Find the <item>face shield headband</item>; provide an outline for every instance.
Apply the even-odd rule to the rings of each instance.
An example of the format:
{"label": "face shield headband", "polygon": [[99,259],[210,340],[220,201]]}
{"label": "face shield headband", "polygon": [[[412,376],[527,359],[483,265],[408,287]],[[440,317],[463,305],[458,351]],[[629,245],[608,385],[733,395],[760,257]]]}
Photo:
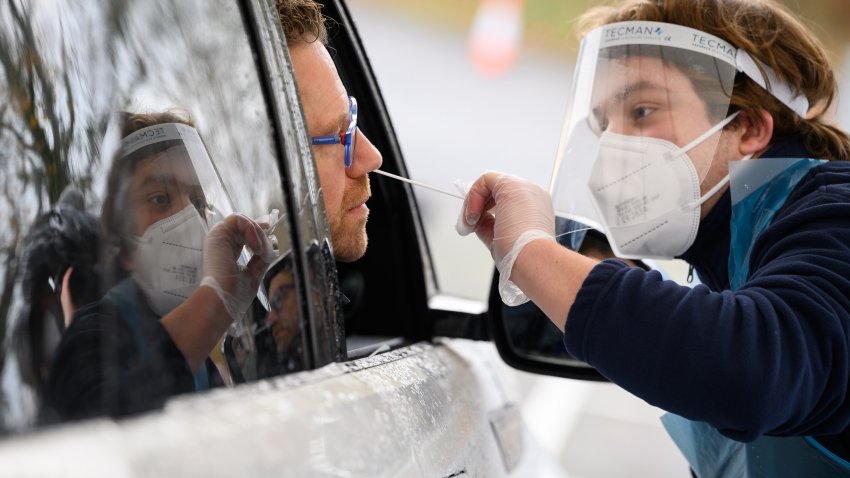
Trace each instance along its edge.
{"label": "face shield headband", "polygon": [[[605,178],[607,204],[628,224],[647,214],[659,217],[675,209],[692,206],[705,195],[705,189],[715,193],[727,181],[716,177],[718,168],[713,168],[722,127],[733,118],[727,116],[736,74],[745,74],[801,116],[806,114],[809,101],[778,80],[772,70],[720,38],[683,26],[653,22],[626,22],[602,26],[590,32],[583,40],[572,86],[570,108],[567,115],[550,185],[557,215],[611,233],[598,207],[588,189],[592,176]],[[683,156],[687,161],[677,161],[681,174],[669,175],[668,159]],[[669,254],[662,248],[651,255],[661,258]],[[663,204],[648,209],[645,205],[654,199]],[[645,252],[639,248],[626,256],[637,257]],[[706,178],[711,178],[713,189],[701,185]],[[662,201],[655,192],[659,190],[667,195]],[[612,172],[609,166],[617,164],[620,172]],[[675,178],[688,179],[682,187]],[[605,166],[596,163],[605,156]]]}

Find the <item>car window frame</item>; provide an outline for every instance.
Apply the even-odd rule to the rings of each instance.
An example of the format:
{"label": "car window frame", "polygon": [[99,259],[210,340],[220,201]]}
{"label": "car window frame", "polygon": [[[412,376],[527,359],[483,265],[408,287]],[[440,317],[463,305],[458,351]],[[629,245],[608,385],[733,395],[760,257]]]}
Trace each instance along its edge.
{"label": "car window frame", "polygon": [[[335,267],[330,267],[330,235],[314,158],[285,36],[272,0],[240,0],[247,33],[253,49],[271,124],[278,156],[278,163],[292,242],[293,270],[301,316],[306,319],[307,349],[305,353],[305,369],[314,369],[333,362],[344,361],[347,355]],[[326,286],[316,288],[316,280],[310,281],[310,273]],[[304,198],[305,204],[296,204],[298,198]],[[319,254],[310,251],[311,245],[319,250]]]}
{"label": "car window frame", "polygon": [[[387,340],[402,337],[404,344],[431,340],[434,336],[434,314],[429,305],[429,299],[439,291],[416,197],[409,185],[375,174],[369,174],[373,196],[369,203],[370,217],[367,227],[369,246],[365,256],[353,264],[337,263],[340,278],[343,282],[351,272],[362,272],[366,278],[367,290],[359,316],[346,312],[346,334],[363,334],[363,317],[383,315],[384,320],[373,320],[367,325],[368,333]],[[380,169],[397,175],[408,176],[402,152],[374,73],[353,19],[345,2],[340,0],[319,0],[329,28],[329,50],[341,79],[349,94],[357,98],[359,111],[358,126],[382,155],[383,163]]]}

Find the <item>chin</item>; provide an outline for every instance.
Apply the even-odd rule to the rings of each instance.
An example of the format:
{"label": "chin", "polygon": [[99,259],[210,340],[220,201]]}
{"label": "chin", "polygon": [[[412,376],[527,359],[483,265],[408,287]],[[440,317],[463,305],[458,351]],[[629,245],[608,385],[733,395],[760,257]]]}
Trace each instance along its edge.
{"label": "chin", "polygon": [[368,243],[368,237],[366,231],[366,221],[365,219],[355,224],[349,224],[350,227],[331,227],[331,239],[334,252],[334,256],[337,261],[346,263],[355,261],[363,257],[366,251]]}
{"label": "chin", "polygon": [[359,237],[352,235],[345,236],[345,239],[334,245],[334,255],[336,260],[342,262],[353,262],[363,257],[367,248],[368,240],[364,229]]}

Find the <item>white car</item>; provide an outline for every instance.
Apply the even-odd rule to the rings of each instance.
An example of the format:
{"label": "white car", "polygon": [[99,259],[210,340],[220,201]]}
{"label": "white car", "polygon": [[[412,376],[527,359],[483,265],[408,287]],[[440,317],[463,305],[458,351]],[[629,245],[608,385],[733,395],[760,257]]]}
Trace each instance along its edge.
{"label": "white car", "polygon": [[[272,0],[7,1],[0,9],[0,97],[0,260],[6,266],[0,277],[0,330],[4,330],[0,476],[280,476],[361,477],[564,476],[528,435],[490,336],[507,364],[524,370],[595,380],[602,379],[595,371],[563,354],[559,333],[531,306],[505,315],[495,293],[487,311],[439,294],[413,193],[407,185],[373,176],[368,251],[362,260],[346,265],[333,261],[322,197],[285,42]],[[74,207],[95,217],[103,207],[119,129],[116,110],[164,110],[177,107],[190,112],[232,209],[259,216],[277,208],[282,218],[273,233],[291,263],[299,346],[290,361],[275,362],[267,318],[274,272],[270,272],[250,314],[227,334],[215,363],[222,371],[223,385],[203,392],[182,394],[138,410],[80,421],[42,424],[42,401],[54,352],[64,328],[61,289],[69,265],[67,257],[40,242],[35,232],[39,219],[61,211],[60,195],[72,185],[85,200]],[[358,98],[360,126],[383,155],[383,170],[406,176],[406,170],[382,97],[345,5],[339,0],[326,0],[323,13],[333,20],[329,48],[350,94]],[[109,245],[83,241],[83,249],[102,255]],[[47,225],[64,232],[60,218]],[[32,288],[39,280],[50,287]]]}

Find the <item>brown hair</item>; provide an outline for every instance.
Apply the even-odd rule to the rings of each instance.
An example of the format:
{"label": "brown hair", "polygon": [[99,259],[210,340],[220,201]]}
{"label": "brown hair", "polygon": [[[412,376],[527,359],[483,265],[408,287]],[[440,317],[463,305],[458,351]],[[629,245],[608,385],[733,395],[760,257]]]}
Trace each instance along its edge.
{"label": "brown hair", "polygon": [[742,73],[736,76],[730,111],[744,110],[750,118],[757,118],[763,110],[774,118],[774,138],[799,136],[810,153],[821,159],[840,160],[850,159],[850,137],[840,129],[825,122],[824,114],[834,102],[837,95],[836,77],[823,46],[815,36],[785,8],[771,0],[623,0],[616,6],[602,6],[589,10],[579,21],[579,31],[583,33],[602,25],[625,21],[654,21],[683,25],[722,38],[773,69],[779,79],[806,96],[811,106],[808,119],[799,116]]}
{"label": "brown hair", "polygon": [[327,32],[321,10],[322,6],[313,0],[276,0],[276,5],[281,23],[287,42],[291,46],[300,43],[309,43],[320,41],[323,45],[327,45]]}
{"label": "brown hair", "polygon": [[[133,225],[128,218],[129,205],[128,198],[128,182],[141,158],[137,156],[129,157],[122,157],[120,149],[115,156],[108,177],[106,190],[101,215],[102,226],[105,240],[108,250],[106,255],[107,261],[113,262],[116,267],[112,272],[112,277],[105,280],[107,288],[122,278],[126,275],[115,260],[120,252],[127,249],[127,238],[133,235]],[[181,123],[194,127],[194,123],[188,111],[178,108],[173,108],[160,112],[140,113],[120,112],[121,138],[141,129],[159,124],[172,123]],[[111,269],[111,264],[106,264],[107,269]]]}
{"label": "brown hair", "polygon": [[122,130],[121,134],[123,138],[138,130],[159,124],[172,123],[179,123],[188,125],[194,127],[194,123],[188,111],[181,108],[171,108],[161,112],[137,113],[121,112]]}

